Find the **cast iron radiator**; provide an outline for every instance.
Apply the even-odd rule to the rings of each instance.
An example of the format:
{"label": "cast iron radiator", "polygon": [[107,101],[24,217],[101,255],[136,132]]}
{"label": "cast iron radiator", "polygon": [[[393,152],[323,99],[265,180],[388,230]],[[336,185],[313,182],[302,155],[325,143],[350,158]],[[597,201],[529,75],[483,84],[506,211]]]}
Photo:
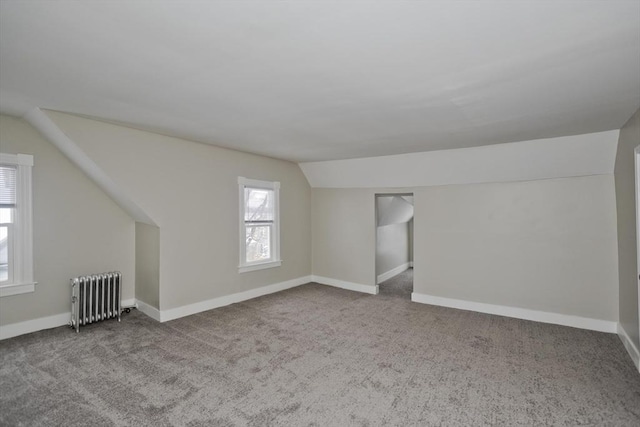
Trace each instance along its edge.
{"label": "cast iron radiator", "polygon": [[80,325],[85,325],[108,319],[117,318],[119,322],[121,319],[121,288],[122,276],[120,272],[110,272],[106,273],[83,276],[71,279],[72,293],[72,302],[70,326],[78,332]]}

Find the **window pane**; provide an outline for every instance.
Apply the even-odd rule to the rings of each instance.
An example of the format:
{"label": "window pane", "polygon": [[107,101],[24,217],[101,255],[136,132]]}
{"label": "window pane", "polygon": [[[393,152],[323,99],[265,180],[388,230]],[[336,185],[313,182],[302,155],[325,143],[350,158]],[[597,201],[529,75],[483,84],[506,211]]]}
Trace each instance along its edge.
{"label": "window pane", "polygon": [[245,221],[274,221],[274,191],[265,189],[249,188],[245,187],[244,193],[245,197]]}
{"label": "window pane", "polygon": [[8,279],[8,227],[4,226],[0,226],[0,282],[7,281]]}
{"label": "window pane", "polygon": [[262,261],[268,261],[271,257],[271,250],[270,246],[271,234],[271,225],[261,225],[259,226],[246,226],[246,262],[248,263]]}
{"label": "window pane", "polygon": [[0,208],[0,224],[12,223],[12,217],[13,217],[12,213],[13,209],[11,208]]}

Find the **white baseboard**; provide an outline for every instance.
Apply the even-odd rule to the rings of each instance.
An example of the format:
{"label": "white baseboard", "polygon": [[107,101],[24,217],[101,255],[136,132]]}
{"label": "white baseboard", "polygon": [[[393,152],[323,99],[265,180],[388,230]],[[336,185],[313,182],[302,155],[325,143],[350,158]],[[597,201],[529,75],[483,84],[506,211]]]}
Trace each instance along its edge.
{"label": "white baseboard", "polygon": [[378,294],[380,288],[376,285],[367,285],[344,281],[320,276],[312,275],[311,277],[311,281],[322,284],[340,288],[348,290],[370,294]]}
{"label": "white baseboard", "polygon": [[[6,325],[0,325],[0,340],[2,340],[30,333],[66,325],[70,324],[71,312],[59,314]],[[137,307],[137,303],[135,299],[128,299],[121,302],[122,307]]]}
{"label": "white baseboard", "polygon": [[[302,285],[312,281],[311,275],[254,289],[172,309],[162,311],[142,301],[134,299],[122,300],[121,307],[133,307],[157,321],[164,322],[211,309],[228,305]],[[7,325],[0,325],[0,340],[46,329],[67,325],[70,321],[71,314],[69,312]]]}
{"label": "white baseboard", "polygon": [[288,289],[308,283],[312,281],[311,276],[306,276],[299,278],[262,287],[261,287],[242,292],[216,298],[167,310],[159,310],[159,320],[163,322],[179,318],[204,311],[232,304]]}
{"label": "white baseboard", "polygon": [[527,320],[573,327],[583,329],[612,333],[617,333],[617,322],[582,317],[513,307],[497,305],[454,299],[421,294],[413,292],[412,295],[412,301],[420,303],[428,304],[497,315]]}
{"label": "white baseboard", "polygon": [[137,300],[134,298],[130,298],[132,299],[129,299],[121,301],[121,307],[124,308],[138,308],[137,304]]}
{"label": "white baseboard", "polygon": [[410,268],[411,265],[412,264],[408,262],[403,264],[377,276],[377,284],[379,284],[394,277]]}
{"label": "white baseboard", "polygon": [[623,343],[632,360],[639,372],[640,372],[640,352],[628,335],[624,329],[621,324],[618,323],[617,330],[618,335]]}
{"label": "white baseboard", "polygon": [[160,310],[140,300],[136,300],[138,310],[148,316],[157,321],[161,321],[161,315]]}
{"label": "white baseboard", "polygon": [[20,322],[4,325],[0,325],[0,340],[3,340],[25,334],[53,328],[69,324],[71,316],[70,312]]}

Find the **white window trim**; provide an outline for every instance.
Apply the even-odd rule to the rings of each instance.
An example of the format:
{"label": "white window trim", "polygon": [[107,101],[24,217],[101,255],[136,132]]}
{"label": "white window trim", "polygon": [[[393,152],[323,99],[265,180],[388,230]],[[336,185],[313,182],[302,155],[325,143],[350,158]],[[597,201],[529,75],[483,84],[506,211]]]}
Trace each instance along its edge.
{"label": "white window trim", "polygon": [[0,153],[0,163],[17,166],[16,184],[17,196],[16,204],[20,207],[15,212],[13,228],[13,281],[6,284],[0,285],[0,297],[15,295],[34,292],[36,283],[33,274],[33,253],[32,178],[33,156],[24,154],[10,154]]}
{"label": "white window trim", "polygon": [[[242,273],[259,270],[277,267],[281,266],[282,262],[280,255],[280,212],[279,195],[280,183],[278,182],[256,180],[243,177],[238,177],[239,191],[239,258],[240,262],[238,267],[239,273]],[[246,263],[246,245],[245,243],[246,235],[244,215],[245,215],[244,197],[244,191],[245,187],[269,189],[274,191],[274,205],[275,216],[273,224],[272,249],[273,255],[273,259],[266,262],[262,262]]]}

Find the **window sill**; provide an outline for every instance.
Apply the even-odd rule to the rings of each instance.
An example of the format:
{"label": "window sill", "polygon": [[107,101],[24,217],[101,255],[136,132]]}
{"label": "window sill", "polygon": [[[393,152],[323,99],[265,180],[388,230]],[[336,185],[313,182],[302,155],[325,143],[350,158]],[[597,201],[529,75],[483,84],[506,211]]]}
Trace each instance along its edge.
{"label": "window sill", "polygon": [[0,285],[0,297],[3,297],[28,293],[31,293],[35,291],[35,286],[38,282],[33,282],[31,283],[9,284],[4,285]]}
{"label": "window sill", "polygon": [[276,261],[272,261],[247,265],[243,265],[238,267],[239,273],[243,273],[253,271],[271,268],[277,267],[281,266],[282,262],[280,259]]}

